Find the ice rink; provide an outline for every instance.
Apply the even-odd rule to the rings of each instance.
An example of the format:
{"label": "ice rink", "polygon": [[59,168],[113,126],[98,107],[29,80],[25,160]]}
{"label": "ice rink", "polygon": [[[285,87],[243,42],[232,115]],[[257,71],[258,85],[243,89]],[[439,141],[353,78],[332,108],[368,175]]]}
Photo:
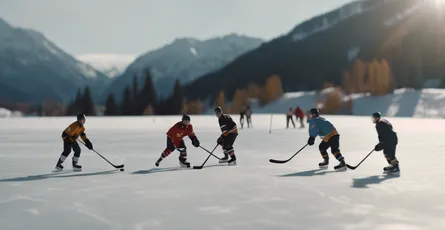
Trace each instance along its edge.
{"label": "ice rink", "polygon": [[[337,162],[332,155],[329,170],[318,170],[318,163],[322,160],[318,150],[319,137],[315,145],[305,149],[287,164],[269,164],[269,158],[286,159],[305,144],[308,138],[307,129],[285,129],[285,115],[274,115],[272,133],[268,134],[270,115],[253,115],[254,128],[241,130],[235,145],[238,165],[233,167],[219,164],[216,158],[210,158],[203,170],[179,169],[178,160],[179,153],[175,152],[162,162],[159,169],[153,169],[156,160],[166,145],[166,131],[181,117],[128,117],[100,118],[88,117],[85,125],[87,135],[93,143],[96,150],[115,164],[125,164],[125,172],[118,172],[93,152],[83,147],[80,163],[84,168],[82,172],[72,172],[71,167],[72,153],[65,163],[65,171],[57,174],[51,173],[62,150],[61,133],[75,118],[14,118],[0,119],[0,230],[152,230],[158,229],[223,230],[299,229],[304,230],[397,230],[445,230],[445,121],[437,119],[390,118],[399,137],[397,156],[400,162],[401,177],[383,176],[382,168],[387,165],[382,152],[375,152],[357,169],[344,172],[334,172],[333,167]],[[355,165],[378,143],[374,125],[369,117],[326,116],[334,123],[341,135],[340,147],[348,164]],[[216,116],[192,116],[192,123],[202,146],[211,150],[220,134]],[[192,165],[200,165],[209,154],[192,146],[190,140],[186,137],[189,159]],[[222,151],[219,147],[214,153],[222,157]],[[238,123],[238,116],[232,116]]]}

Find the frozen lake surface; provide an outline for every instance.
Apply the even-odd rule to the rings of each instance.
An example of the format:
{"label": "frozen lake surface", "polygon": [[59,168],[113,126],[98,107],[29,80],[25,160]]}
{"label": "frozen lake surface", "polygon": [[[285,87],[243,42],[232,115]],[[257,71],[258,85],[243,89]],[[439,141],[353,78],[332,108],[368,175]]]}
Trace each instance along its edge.
{"label": "frozen lake surface", "polygon": [[[291,161],[282,165],[269,163],[269,158],[286,159],[306,143],[308,136],[306,129],[285,129],[285,115],[274,115],[272,133],[268,134],[270,115],[253,115],[254,129],[242,129],[235,144],[238,165],[233,167],[218,164],[217,158],[210,158],[203,170],[179,169],[178,160],[179,153],[175,152],[163,161],[159,169],[153,170],[154,163],[165,147],[166,132],[180,117],[93,118],[87,117],[86,132],[96,150],[115,164],[125,164],[125,172],[115,170],[93,152],[83,147],[80,163],[84,168],[82,172],[71,172],[71,154],[64,165],[66,170],[58,174],[50,174],[62,150],[61,132],[74,118],[0,118],[0,225],[2,230],[30,229],[37,230],[150,230],[156,229],[227,230],[243,229],[362,230],[368,229],[385,230],[414,230],[445,229],[445,140],[445,121],[404,118],[390,118],[399,136],[398,157],[400,161],[401,173],[400,177],[383,176],[382,169],[387,164],[381,152],[373,153],[358,169],[345,172],[334,172],[333,167],[337,162],[332,155],[330,169],[318,170],[318,163],[322,160],[318,150],[318,137],[315,145],[304,150]],[[328,116],[341,134],[340,147],[348,164],[355,165],[377,144],[377,134],[369,117]],[[215,116],[192,116],[192,123],[203,147],[213,149],[220,132]],[[190,140],[186,137],[189,159],[192,165],[200,165],[209,154],[192,146]],[[222,151],[219,147],[214,153],[222,157]]]}

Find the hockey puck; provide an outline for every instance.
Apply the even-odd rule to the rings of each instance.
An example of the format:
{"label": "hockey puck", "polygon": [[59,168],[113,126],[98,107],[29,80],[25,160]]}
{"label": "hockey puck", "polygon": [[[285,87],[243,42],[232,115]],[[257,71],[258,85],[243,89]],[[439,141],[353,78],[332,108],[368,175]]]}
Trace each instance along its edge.
{"label": "hockey puck", "polygon": [[124,168],[121,168],[120,171],[124,171]]}

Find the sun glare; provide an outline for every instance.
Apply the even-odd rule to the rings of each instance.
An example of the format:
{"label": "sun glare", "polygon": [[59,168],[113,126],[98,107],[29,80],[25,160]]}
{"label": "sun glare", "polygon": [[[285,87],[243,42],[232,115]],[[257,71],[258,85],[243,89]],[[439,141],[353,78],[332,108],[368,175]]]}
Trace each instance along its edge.
{"label": "sun glare", "polygon": [[445,4],[445,0],[432,0],[435,1],[436,5],[440,5]]}

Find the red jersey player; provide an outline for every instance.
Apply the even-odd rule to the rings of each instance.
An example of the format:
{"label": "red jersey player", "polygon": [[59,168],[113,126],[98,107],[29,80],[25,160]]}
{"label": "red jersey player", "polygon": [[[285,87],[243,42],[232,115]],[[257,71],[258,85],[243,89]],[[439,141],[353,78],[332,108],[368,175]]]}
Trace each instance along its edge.
{"label": "red jersey player", "polygon": [[190,163],[187,160],[187,156],[186,147],[183,138],[188,135],[192,142],[193,146],[199,147],[200,143],[198,139],[194,133],[192,125],[190,123],[190,117],[187,115],[183,115],[182,121],[178,122],[169,129],[167,133],[167,146],[155,164],[158,167],[161,161],[171,153],[175,150],[180,151],[179,162],[182,167],[190,167]]}

